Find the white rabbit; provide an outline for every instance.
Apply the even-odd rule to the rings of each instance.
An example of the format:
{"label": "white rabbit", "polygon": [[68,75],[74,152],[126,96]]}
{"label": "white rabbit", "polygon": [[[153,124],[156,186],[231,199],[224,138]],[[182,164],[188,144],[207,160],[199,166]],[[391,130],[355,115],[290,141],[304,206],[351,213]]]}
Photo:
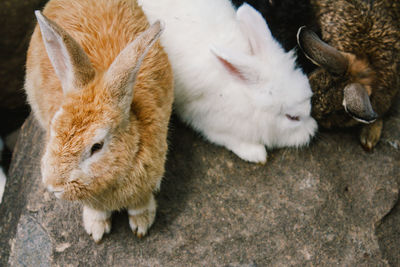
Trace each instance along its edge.
{"label": "white rabbit", "polygon": [[266,162],[267,154],[265,147],[299,146],[308,144],[317,129],[316,121],[310,116],[312,92],[306,76],[295,65],[294,52],[286,53],[277,41],[273,38],[265,21],[259,13],[246,3],[236,11],[229,0],[138,0],[150,22],[160,19],[166,23],[165,33],[161,37],[161,42],[168,54],[174,72],[175,84],[175,110],[182,120],[204,135],[211,142],[224,146],[246,161],[262,163]]}

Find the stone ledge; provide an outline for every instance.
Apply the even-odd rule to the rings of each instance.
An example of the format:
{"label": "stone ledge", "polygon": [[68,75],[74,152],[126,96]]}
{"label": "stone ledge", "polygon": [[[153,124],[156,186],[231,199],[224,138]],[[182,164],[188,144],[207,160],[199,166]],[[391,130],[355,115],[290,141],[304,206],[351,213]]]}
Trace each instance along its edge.
{"label": "stone ledge", "polygon": [[[158,212],[156,220],[148,236],[140,240],[131,234],[126,213],[122,212],[113,215],[112,232],[97,246],[83,230],[81,219],[81,208],[78,204],[57,200],[42,188],[39,170],[42,134],[34,120],[29,118],[22,129],[10,171],[10,176],[4,203],[0,208],[1,214],[5,214],[0,220],[1,247],[6,249],[1,253],[0,265],[35,265],[38,261],[44,266],[100,266],[178,266],[183,264],[187,266],[210,265],[223,266],[308,265],[385,266],[399,258],[398,245],[385,234],[376,235],[377,227],[387,223],[387,219],[398,199],[400,153],[394,144],[400,140],[399,113],[397,109],[387,122],[382,140],[373,153],[365,153],[358,144],[357,136],[351,131],[321,132],[309,148],[300,150],[288,149],[269,151],[269,159],[265,166],[243,162],[229,151],[205,142],[176,119],[172,121],[167,169],[158,200]],[[399,224],[395,225],[392,221],[390,230],[399,232]],[[396,248],[387,248],[384,244],[388,244]]]}

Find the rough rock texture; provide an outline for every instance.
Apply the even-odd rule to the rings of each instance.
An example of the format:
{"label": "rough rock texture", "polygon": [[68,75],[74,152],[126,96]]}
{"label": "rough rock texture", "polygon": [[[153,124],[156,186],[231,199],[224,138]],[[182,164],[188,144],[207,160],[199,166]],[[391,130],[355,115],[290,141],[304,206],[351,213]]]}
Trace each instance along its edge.
{"label": "rough rock texture", "polygon": [[[391,266],[400,266],[400,202],[398,197],[397,202],[390,213],[381,220],[381,224],[377,228],[377,235],[379,240],[379,244],[383,251],[383,256],[387,259]],[[394,159],[398,159],[395,168],[395,177],[398,185],[400,185],[400,159],[399,161],[400,153],[400,97],[398,97],[398,101],[394,107],[390,120],[386,121],[384,134],[382,140],[384,143],[388,144],[398,151]]]}
{"label": "rough rock texture", "polygon": [[0,240],[1,252],[0,265],[23,266],[104,266],[264,266],[268,265],[279,266],[297,265],[302,266],[322,266],[338,264],[342,266],[399,266],[400,210],[398,206],[400,159],[400,106],[398,102],[391,117],[387,120],[383,138],[373,153],[365,153],[361,148],[354,134],[350,132],[324,132],[319,134],[309,148],[299,150],[287,149],[270,151],[267,164],[263,166],[246,163],[227,150],[207,143],[176,119],[172,121],[167,169],[161,192],[158,196],[158,211],[156,220],[148,236],[141,240],[131,235],[126,212],[114,213],[112,232],[99,244],[95,244],[82,228],[80,204],[58,200],[44,190],[40,182],[39,164],[43,135],[32,117],[25,123],[18,141],[11,168],[4,201],[4,205],[0,206]]}

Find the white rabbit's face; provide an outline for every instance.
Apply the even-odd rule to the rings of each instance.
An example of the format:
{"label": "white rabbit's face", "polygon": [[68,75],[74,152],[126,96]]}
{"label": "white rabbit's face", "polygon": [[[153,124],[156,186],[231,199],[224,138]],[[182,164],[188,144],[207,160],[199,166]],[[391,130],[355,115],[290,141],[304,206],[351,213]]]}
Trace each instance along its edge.
{"label": "white rabbit's face", "polygon": [[[257,123],[261,123],[261,129],[264,129],[263,138],[269,146],[300,146],[308,143],[318,127],[311,115],[311,103],[312,91],[307,77],[300,70],[295,68],[295,60],[291,54],[284,54],[276,58],[258,57],[250,55],[239,54],[228,56],[230,53],[225,49],[223,53],[215,49],[212,51],[216,56],[226,71],[232,76],[231,83],[235,90],[240,92],[247,97],[239,99],[247,104],[237,107],[238,114],[243,114],[247,113],[256,118]],[[248,128],[255,128],[249,125]]]}
{"label": "white rabbit's face", "polygon": [[289,64],[278,66],[272,69],[266,69],[262,61],[257,62],[258,68],[254,68],[254,72],[259,71],[258,78],[255,82],[250,82],[246,84],[249,88],[247,90],[254,103],[258,108],[266,110],[267,109],[273,114],[277,115],[282,114],[291,120],[296,121],[301,118],[310,116],[312,91],[307,77],[299,70],[295,68],[293,63],[293,67]]}
{"label": "white rabbit's face", "polygon": [[[286,146],[301,146],[307,144],[315,133],[317,129],[317,123],[311,116],[311,102],[312,92],[307,77],[299,70],[295,69],[283,71],[277,67],[276,71],[261,73],[260,78],[257,82],[248,84],[249,95],[253,102],[254,106],[265,114],[265,128],[268,128],[268,134],[265,134],[265,140],[269,140],[268,144],[271,146],[281,147]],[[282,76],[291,73],[290,77],[286,78]]]}
{"label": "white rabbit's face", "polygon": [[281,111],[286,118],[291,121],[301,121],[310,117],[311,109],[311,102],[312,92],[307,78],[301,74],[297,73],[297,69],[292,75],[290,79],[286,80],[283,79],[282,91],[279,95],[282,102]]}
{"label": "white rabbit's face", "polygon": [[301,146],[307,144],[315,133],[317,129],[317,124],[315,120],[311,117],[309,111],[311,107],[309,99],[299,103],[295,103],[294,107],[288,107],[282,108],[281,113],[277,117],[275,123],[276,123],[275,127],[278,129],[280,138],[276,142],[276,146]]}
{"label": "white rabbit's face", "polygon": [[310,96],[304,97],[300,97],[297,99],[291,98],[293,99],[288,98],[289,101],[282,103],[280,114],[278,116],[277,127],[281,129],[281,134],[282,138],[278,142],[280,146],[301,146],[309,143],[310,139],[315,133],[317,129],[317,125],[316,121],[312,118],[310,114],[311,110],[311,93]]}

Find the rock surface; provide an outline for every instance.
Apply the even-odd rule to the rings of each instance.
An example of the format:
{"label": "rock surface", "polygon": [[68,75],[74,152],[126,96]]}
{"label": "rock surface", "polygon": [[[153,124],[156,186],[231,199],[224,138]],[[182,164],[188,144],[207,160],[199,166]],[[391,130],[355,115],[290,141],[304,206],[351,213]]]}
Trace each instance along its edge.
{"label": "rock surface", "polygon": [[[177,120],[173,120],[170,135],[170,148],[165,177],[158,199],[157,219],[148,236],[141,240],[131,235],[126,212],[114,213],[112,233],[105,236],[101,244],[95,244],[82,228],[81,208],[78,204],[57,200],[41,186],[39,167],[43,135],[33,118],[27,120],[21,132],[10,170],[3,202],[0,206],[0,266],[197,266],[201,265],[224,266],[286,266],[290,265],[309,266],[339,265],[344,266],[400,266],[400,205],[399,201],[400,167],[400,102],[398,101],[386,123],[382,139],[373,153],[365,153],[360,147],[355,130],[319,133],[309,148],[270,150],[268,162],[263,166],[243,162],[230,152],[205,141]],[[25,55],[34,21],[32,10],[40,8],[47,0],[0,0],[0,31],[2,38],[0,42],[0,123],[11,127],[0,129],[0,135],[16,127],[18,123],[15,118],[25,116],[25,98],[22,90]]]}
{"label": "rock surface", "polygon": [[[383,255],[389,262],[391,266],[400,266],[400,202],[398,197],[397,203],[390,212],[383,218],[378,226],[376,231],[380,246],[382,249]],[[397,102],[394,106],[391,118],[385,124],[385,129],[383,137],[383,142],[393,147],[397,152],[394,157],[397,161],[395,166],[395,179],[397,180],[397,184],[400,185],[400,159],[399,161],[400,153],[400,95]]]}
{"label": "rock surface", "polygon": [[105,236],[101,244],[95,244],[82,228],[80,204],[57,200],[41,186],[39,165],[43,134],[32,117],[27,120],[21,132],[10,171],[4,202],[0,209],[0,238],[1,252],[0,265],[25,266],[204,266],[286,266],[290,265],[307,266],[339,265],[344,266],[399,266],[400,210],[398,206],[400,159],[400,104],[397,103],[392,115],[386,122],[382,140],[372,154],[362,151],[354,131],[321,132],[308,149],[285,149],[269,151],[269,158],[266,165],[255,165],[242,161],[230,152],[205,141],[174,118],[171,125],[170,138],[170,150],[161,192],[158,196],[158,211],[156,220],[147,237],[139,239],[131,234],[126,213],[121,212],[114,214],[111,234]]}

